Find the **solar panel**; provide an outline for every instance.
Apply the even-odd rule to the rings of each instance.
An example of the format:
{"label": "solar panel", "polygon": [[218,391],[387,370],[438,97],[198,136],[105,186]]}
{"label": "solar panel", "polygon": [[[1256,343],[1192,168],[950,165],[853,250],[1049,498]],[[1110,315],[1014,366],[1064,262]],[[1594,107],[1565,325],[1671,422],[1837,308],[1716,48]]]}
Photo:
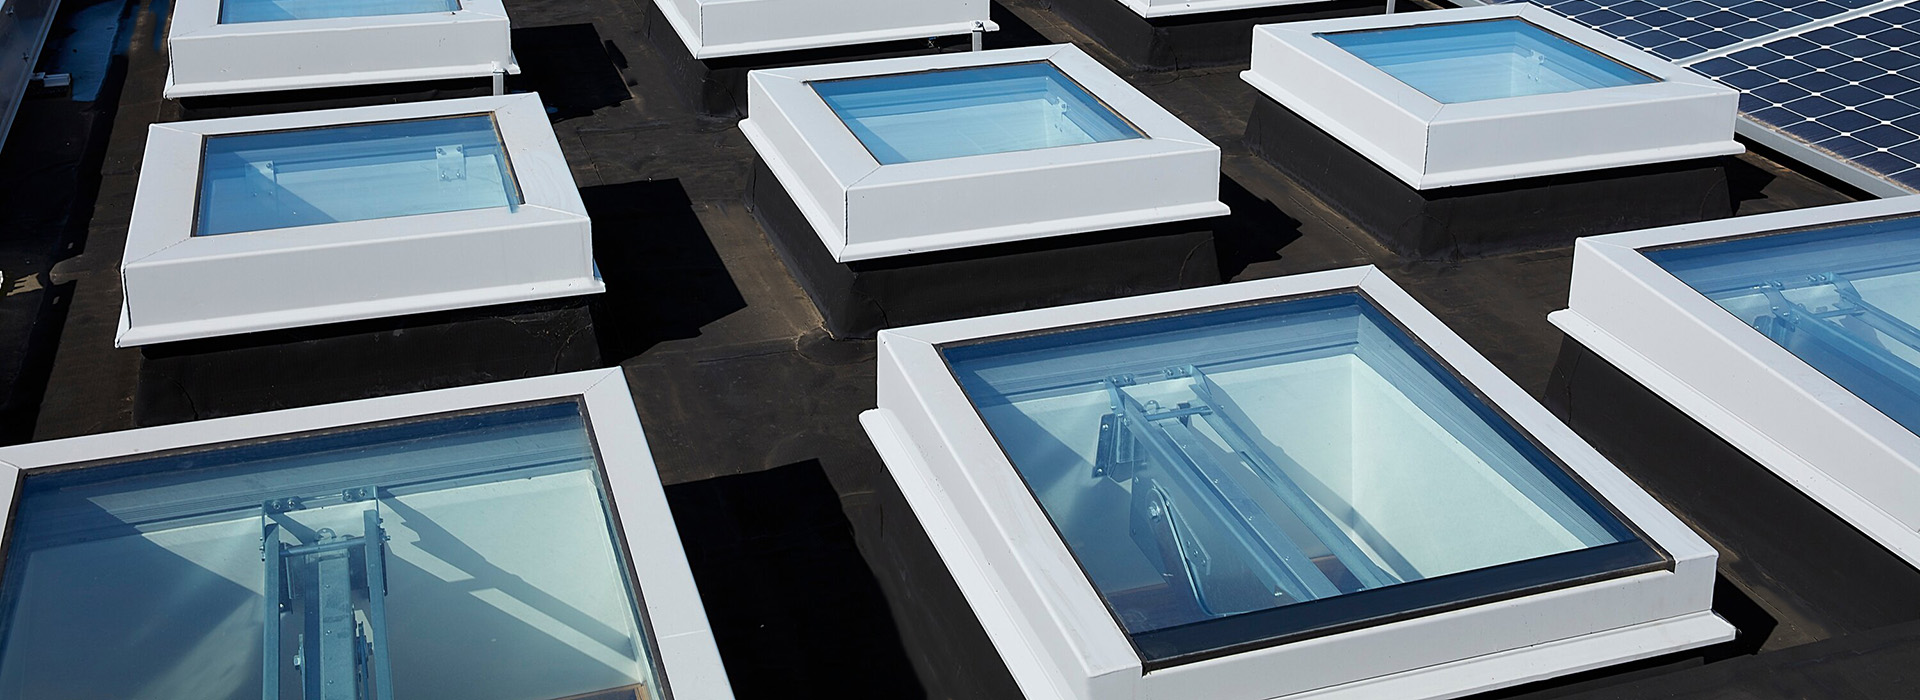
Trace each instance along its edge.
{"label": "solar panel", "polygon": [[1692,64],[1693,69],[1742,90],[1741,111],[1754,120],[1909,188],[1920,187],[1920,35],[1920,9],[1899,5],[1827,26],[1776,39]]}
{"label": "solar panel", "polygon": [[1742,132],[1879,195],[1920,192],[1920,8],[1920,0],[1454,0],[1462,5],[1531,2],[1741,90]]}
{"label": "solar panel", "polygon": [[[1678,60],[1755,39],[1871,5],[1879,0],[1590,0],[1532,0],[1539,5],[1669,60]],[[1527,0],[1498,0],[1504,2]]]}

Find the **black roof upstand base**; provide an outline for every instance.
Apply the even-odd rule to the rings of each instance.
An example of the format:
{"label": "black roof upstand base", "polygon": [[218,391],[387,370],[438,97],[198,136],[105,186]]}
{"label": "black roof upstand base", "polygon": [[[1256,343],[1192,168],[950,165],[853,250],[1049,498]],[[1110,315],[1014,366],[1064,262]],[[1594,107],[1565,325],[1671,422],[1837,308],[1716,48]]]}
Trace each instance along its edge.
{"label": "black roof upstand base", "polygon": [[1104,48],[1139,71],[1164,71],[1245,63],[1249,60],[1253,28],[1261,24],[1383,14],[1387,0],[1329,0],[1246,10],[1201,13],[1150,19],[1141,16],[1118,0],[1052,0],[1053,10]]}
{"label": "black roof upstand base", "polygon": [[786,265],[817,307],[827,331],[837,338],[871,337],[879,329],[1209,285],[1221,280],[1212,219],[1124,228],[845,263],[836,261],[764,161],[757,161],[748,194],[748,204]]}
{"label": "black roof upstand base", "polygon": [[754,70],[966,51],[971,49],[971,37],[965,35],[871,43],[839,47],[774,52],[705,59],[695,58],[680,36],[661,12],[655,0],[635,0],[646,7],[646,40],[662,58],[668,80],[698,114],[709,117],[734,118],[747,116],[747,74]]}
{"label": "black roof upstand base", "polygon": [[1715,609],[1740,629],[1742,647],[1758,650],[1778,625],[1804,625],[1815,619],[1826,634],[1837,636],[1920,619],[1920,572],[1576,340],[1565,339],[1550,379],[1545,404],[1572,428],[1663,503],[1688,516],[1688,523],[1721,550],[1720,574],[1764,600],[1762,605],[1743,610],[1717,598]]}
{"label": "black roof upstand base", "polygon": [[1569,245],[1578,237],[1731,217],[1734,205],[1728,181],[1728,158],[1707,158],[1418,191],[1272,98],[1258,95],[1245,137],[1248,148],[1402,257],[1417,259],[1453,259]]}
{"label": "black roof upstand base", "polygon": [[418,102],[447,99],[487,96],[493,94],[491,77],[467,78],[385,84],[188,97],[177,100],[182,108],[182,119],[195,120]]}
{"label": "black roof upstand base", "polygon": [[593,324],[593,295],[178,342],[144,347],[134,405],[134,423],[147,426],[305,406],[598,368],[602,360]]}

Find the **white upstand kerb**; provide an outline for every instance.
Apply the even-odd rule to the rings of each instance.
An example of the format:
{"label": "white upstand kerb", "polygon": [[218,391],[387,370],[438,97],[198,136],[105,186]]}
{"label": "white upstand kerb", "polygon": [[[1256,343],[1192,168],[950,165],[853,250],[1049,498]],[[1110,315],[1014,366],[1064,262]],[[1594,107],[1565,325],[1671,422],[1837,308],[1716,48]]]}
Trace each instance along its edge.
{"label": "white upstand kerb", "polygon": [[[1015,680],[1032,700],[1266,700],[1274,698],[1451,698],[1730,640],[1735,630],[1711,611],[1717,552],[1374,267],[1362,267],[880,331],[878,407],[861,415],[864,427]],[[1146,671],[1142,660],[941,356],[941,345],[1281,298],[1357,289],[1555,456],[1668,557],[1673,568],[1623,576]]]}
{"label": "white upstand kerb", "polygon": [[[539,96],[528,94],[151,125],[121,269],[124,298],[115,344],[121,347],[603,292],[593,259],[591,223]],[[194,236],[205,141],[213,136],[467,115],[492,115],[524,203],[519,205],[203,236]]]}
{"label": "white upstand kerb", "polygon": [[[738,125],[838,262],[845,262],[1219,216],[1229,213],[1219,197],[1220,148],[1073,45],[1060,45],[753,71],[750,77],[748,118]],[[1047,61],[1144,134],[1143,138],[882,165],[811,86],[809,82]]]}
{"label": "white upstand kerb", "polygon": [[1586,238],[1577,242],[1568,308],[1548,317],[1562,331],[1909,563],[1920,564],[1920,437],[1648,259],[1644,249],[1920,213],[1920,198],[1904,197],[1805,209]]}
{"label": "white upstand kerb", "polygon": [[[1260,91],[1350,147],[1413,188],[1421,190],[1742,153],[1745,148],[1733,139],[1739,92],[1534,5],[1516,4],[1264,25],[1255,28],[1251,68],[1241,76]],[[1650,83],[1444,104],[1325,39],[1320,34],[1499,19],[1517,18],[1656,79]]]}

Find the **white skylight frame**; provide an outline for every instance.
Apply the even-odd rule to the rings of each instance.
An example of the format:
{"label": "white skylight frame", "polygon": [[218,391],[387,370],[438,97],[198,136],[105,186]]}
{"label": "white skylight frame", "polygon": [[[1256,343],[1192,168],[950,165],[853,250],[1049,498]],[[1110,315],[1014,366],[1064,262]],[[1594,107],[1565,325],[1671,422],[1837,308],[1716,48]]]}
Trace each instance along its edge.
{"label": "white skylight frame", "polygon": [[[1513,4],[1264,25],[1255,28],[1251,68],[1241,74],[1244,80],[1414,188],[1423,190],[1565,173],[1737,154],[1746,150],[1734,138],[1739,92],[1529,3]],[[1315,34],[1517,18],[1657,79],[1652,83],[1446,104],[1440,102]]]}
{"label": "white skylight frame", "polygon": [[510,23],[501,0],[459,0],[459,11],[222,24],[219,20],[223,0],[177,0],[172,11],[167,38],[169,68],[164,95],[171,99],[214,95],[482,77],[520,72],[511,52]]}
{"label": "white skylight frame", "polygon": [[998,30],[998,25],[989,20],[990,0],[918,0],[909,3],[896,0],[642,0],[654,2],[695,59],[704,59],[956,35]]}
{"label": "white skylight frame", "polygon": [[[750,76],[748,118],[738,125],[837,261],[844,262],[1225,215],[1229,209],[1219,201],[1220,148],[1073,45],[1058,45],[754,71]],[[1047,61],[1144,134],[1144,138],[885,165],[881,165],[808,82],[1040,61]]]}
{"label": "white skylight frame", "polygon": [[[1020,688],[1032,700],[1334,699],[1454,697],[1730,640],[1735,630],[1710,610],[1717,552],[1379,271],[1368,266],[888,330],[880,332],[878,407],[861,415],[863,425]],[[938,348],[944,344],[1293,296],[1357,289],[1562,462],[1672,561],[1672,569],[1624,576],[1147,671],[1124,632],[950,371]]]}
{"label": "white skylight frame", "polygon": [[1577,241],[1569,307],[1548,316],[1565,333],[1912,565],[1920,565],[1920,437],[1645,257],[1642,249],[1777,231],[1920,213],[1920,198],[1905,197],[1844,204],[1583,238]]}
{"label": "white skylight frame", "polygon": [[[604,292],[593,260],[591,222],[538,94],[522,94],[151,125],[121,268],[123,296],[116,346],[121,347]],[[194,236],[204,145],[210,136],[481,114],[492,115],[524,203],[520,205],[202,236]]]}
{"label": "white skylight frame", "polygon": [[595,446],[607,492],[618,520],[615,530],[625,548],[651,641],[671,696],[685,700],[731,700],[733,694],[625,377],[619,369],[612,368],[261,413],[3,447],[0,455],[0,540],[6,536],[22,478],[37,471],[60,469],[68,465],[198,447],[547,400],[576,398],[584,404],[583,417]]}

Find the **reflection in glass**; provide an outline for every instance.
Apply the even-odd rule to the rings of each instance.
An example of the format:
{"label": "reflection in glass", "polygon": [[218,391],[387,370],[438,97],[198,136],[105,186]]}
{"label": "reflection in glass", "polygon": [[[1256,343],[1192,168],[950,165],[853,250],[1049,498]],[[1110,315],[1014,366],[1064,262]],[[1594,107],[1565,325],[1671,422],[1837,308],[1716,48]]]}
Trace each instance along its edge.
{"label": "reflection in glass", "polygon": [[460,9],[459,0],[222,0],[220,22],[226,24],[425,13],[454,12]]}
{"label": "reflection in glass", "polygon": [[1920,431],[1920,327],[1920,218],[1900,218],[1789,233],[1741,238],[1648,252],[1647,257],[1909,430]]}
{"label": "reflection in glass", "polygon": [[1523,20],[1511,18],[1323,34],[1318,35],[1441,103],[1455,103],[1651,83],[1656,79]]}
{"label": "reflection in glass", "polygon": [[205,144],[195,235],[211,235],[465,210],[516,206],[523,201],[512,179],[510,165],[490,114],[427,119],[209,137]]}
{"label": "reflection in glass", "polygon": [[[1418,586],[1410,583],[1631,541],[1642,560],[1655,555],[1559,468],[1357,294],[1345,293],[944,348],[959,382],[1090,578],[1138,645],[1144,633]],[[1374,597],[1367,608],[1350,611],[1362,620],[1403,611],[1397,605],[1433,605]],[[1461,587],[1444,595],[1473,597],[1533,581],[1517,575],[1483,590]],[[1285,624],[1337,624],[1324,611]],[[1255,638],[1300,630],[1275,627],[1248,632],[1233,633]],[[1554,575],[1584,576],[1575,566]]]}
{"label": "reflection in glass", "polygon": [[620,542],[614,537],[598,465],[578,404],[567,402],[316,434],[25,476],[5,564],[4,651],[0,651],[0,694],[12,699],[285,700],[549,700],[605,691],[608,697],[659,697]]}
{"label": "reflection in glass", "polygon": [[1049,62],[1036,62],[815,82],[812,87],[882,165],[1142,138],[1138,131]]}

